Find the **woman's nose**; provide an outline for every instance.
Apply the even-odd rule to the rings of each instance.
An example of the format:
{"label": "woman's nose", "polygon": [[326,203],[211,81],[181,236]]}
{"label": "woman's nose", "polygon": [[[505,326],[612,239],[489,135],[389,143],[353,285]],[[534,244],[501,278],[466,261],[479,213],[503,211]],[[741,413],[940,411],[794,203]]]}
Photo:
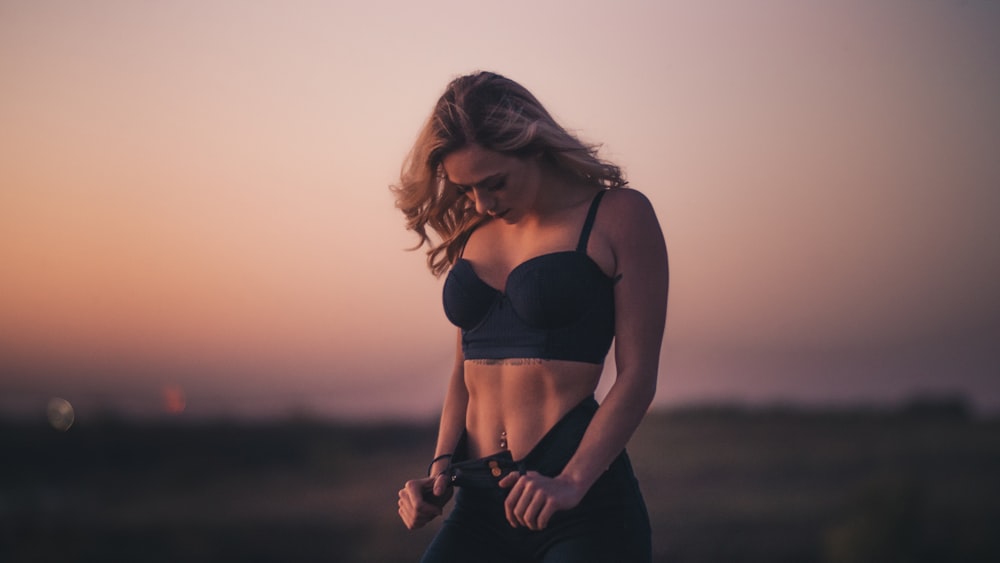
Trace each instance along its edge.
{"label": "woman's nose", "polygon": [[477,189],[474,189],[475,204],[477,213],[484,215],[490,211],[494,210],[496,203],[495,198]]}

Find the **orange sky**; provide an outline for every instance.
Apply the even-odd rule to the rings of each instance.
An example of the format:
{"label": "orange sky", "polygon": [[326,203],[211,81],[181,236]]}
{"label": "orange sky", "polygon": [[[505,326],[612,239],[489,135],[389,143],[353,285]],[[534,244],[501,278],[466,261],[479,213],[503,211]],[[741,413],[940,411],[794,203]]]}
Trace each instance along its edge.
{"label": "orange sky", "polygon": [[412,243],[386,189],[429,109],[451,76],[479,68],[501,71],[533,90],[556,116],[625,167],[633,186],[650,196],[662,222],[671,256],[672,291],[658,403],[698,400],[893,401],[921,391],[962,390],[986,408],[1000,408],[1000,353],[992,343],[1000,340],[1000,111],[1000,4],[984,1],[665,3],[505,3],[502,8],[457,2],[335,7],[323,2],[233,2],[0,3],[0,413],[62,396],[78,404],[155,408],[163,389],[184,389],[189,412],[280,412],[296,409],[338,415],[429,415],[440,401],[455,335],[440,310],[439,282],[425,272],[422,254],[400,251]]}

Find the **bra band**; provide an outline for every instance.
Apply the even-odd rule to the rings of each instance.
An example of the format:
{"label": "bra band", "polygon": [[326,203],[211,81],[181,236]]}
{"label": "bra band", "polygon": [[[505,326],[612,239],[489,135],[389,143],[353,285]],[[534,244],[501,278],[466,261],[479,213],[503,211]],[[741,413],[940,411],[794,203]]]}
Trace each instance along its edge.
{"label": "bra band", "polygon": [[598,208],[599,202],[607,190],[603,189],[597,193],[591,204],[584,224],[581,233],[577,248],[577,252],[581,252],[586,253],[587,246]]}

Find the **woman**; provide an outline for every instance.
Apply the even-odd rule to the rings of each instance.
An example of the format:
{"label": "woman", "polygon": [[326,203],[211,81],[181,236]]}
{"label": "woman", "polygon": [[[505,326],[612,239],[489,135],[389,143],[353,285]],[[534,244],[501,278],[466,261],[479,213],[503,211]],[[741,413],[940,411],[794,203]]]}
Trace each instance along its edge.
{"label": "woman", "polygon": [[[409,529],[421,527],[440,514],[457,486],[456,505],[424,556],[423,562],[504,561],[650,561],[651,554],[648,516],[624,448],[653,399],[666,310],[668,275],[666,248],[653,210],[646,197],[626,187],[619,167],[597,158],[596,147],[585,145],[556,123],[530,91],[495,73],[479,72],[454,79],[443,93],[404,165],[400,184],[392,188],[412,230],[429,246],[428,263],[433,274],[448,273],[444,287],[444,312],[459,328],[456,361],[445,398],[435,453],[426,477],[408,481],[399,493],[399,514]],[[617,377],[599,409],[594,394],[613,338]],[[433,244],[428,227],[441,239]]]}

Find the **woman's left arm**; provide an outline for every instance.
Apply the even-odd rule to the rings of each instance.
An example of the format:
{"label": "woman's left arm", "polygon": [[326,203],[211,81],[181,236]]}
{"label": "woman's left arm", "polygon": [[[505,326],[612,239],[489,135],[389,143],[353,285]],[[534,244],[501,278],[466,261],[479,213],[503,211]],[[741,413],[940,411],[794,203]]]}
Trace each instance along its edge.
{"label": "woman's left arm", "polygon": [[506,506],[509,523],[541,530],[556,511],[574,507],[621,452],[646,413],[655,393],[660,352],[665,323],[669,279],[667,253],[663,235],[650,202],[640,192],[623,188],[608,191],[600,208],[604,216],[600,229],[614,256],[616,276],[620,277],[615,287],[615,353],[617,377],[589,426],[577,450],[560,475],[552,479],[541,478],[519,479],[516,475],[508,476],[500,485],[512,487]]}

